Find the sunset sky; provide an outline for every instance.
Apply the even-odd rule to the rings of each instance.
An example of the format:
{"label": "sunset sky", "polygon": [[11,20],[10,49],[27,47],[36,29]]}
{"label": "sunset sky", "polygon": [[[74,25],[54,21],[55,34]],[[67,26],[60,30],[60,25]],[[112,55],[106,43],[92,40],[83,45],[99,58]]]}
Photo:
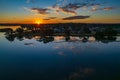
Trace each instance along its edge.
{"label": "sunset sky", "polygon": [[0,0],[0,23],[40,23],[64,23],[68,22],[85,23],[120,23],[120,0]]}

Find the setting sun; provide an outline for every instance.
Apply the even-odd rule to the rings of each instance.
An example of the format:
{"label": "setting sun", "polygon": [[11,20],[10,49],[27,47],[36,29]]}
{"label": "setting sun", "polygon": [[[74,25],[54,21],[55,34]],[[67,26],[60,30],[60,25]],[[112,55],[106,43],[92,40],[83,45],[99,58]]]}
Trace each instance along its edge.
{"label": "setting sun", "polygon": [[42,23],[42,20],[36,20],[35,23],[39,25],[40,24]]}

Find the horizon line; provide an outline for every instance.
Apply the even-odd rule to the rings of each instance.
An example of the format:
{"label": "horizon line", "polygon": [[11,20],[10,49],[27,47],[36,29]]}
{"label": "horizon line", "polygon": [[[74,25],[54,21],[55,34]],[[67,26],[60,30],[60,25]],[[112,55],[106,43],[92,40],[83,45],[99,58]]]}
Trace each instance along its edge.
{"label": "horizon line", "polygon": [[[71,24],[69,23],[78,24],[120,24],[120,23],[86,23],[74,22],[67,22],[63,23],[42,23],[38,25],[46,24],[69,24],[67,23]],[[36,25],[38,24],[32,23],[0,23],[1,24],[14,24],[12,25],[16,24],[20,25],[24,24],[22,25],[26,24],[31,25],[29,24]]]}

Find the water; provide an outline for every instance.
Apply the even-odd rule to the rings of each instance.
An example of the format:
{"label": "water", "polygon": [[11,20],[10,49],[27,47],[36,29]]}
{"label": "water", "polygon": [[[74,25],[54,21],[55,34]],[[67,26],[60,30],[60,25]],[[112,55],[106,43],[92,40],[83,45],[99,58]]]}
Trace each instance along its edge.
{"label": "water", "polygon": [[70,40],[66,40],[66,37],[62,36],[53,36],[54,40],[47,41],[43,39],[44,40],[40,40],[38,39],[42,36],[35,36],[31,38],[27,36],[28,37],[22,37],[22,39],[19,37],[15,37],[14,40],[7,39],[5,33],[1,32],[0,35],[0,80],[120,80],[120,39],[119,35],[115,41],[97,41],[94,36],[89,37],[88,41],[82,41],[82,37],[70,36]]}
{"label": "water", "polygon": [[20,28],[20,26],[0,26],[0,29],[9,28],[14,29],[12,30],[17,30],[15,29]]}

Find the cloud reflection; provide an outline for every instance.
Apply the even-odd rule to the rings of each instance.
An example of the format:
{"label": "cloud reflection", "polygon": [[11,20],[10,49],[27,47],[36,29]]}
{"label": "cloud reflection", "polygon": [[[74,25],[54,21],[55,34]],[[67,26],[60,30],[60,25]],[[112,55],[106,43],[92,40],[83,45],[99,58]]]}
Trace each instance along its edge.
{"label": "cloud reflection", "polygon": [[71,73],[66,80],[78,80],[85,79],[85,78],[90,76],[94,74],[95,72],[96,71],[92,68],[81,68],[83,67],[80,68],[74,72]]}
{"label": "cloud reflection", "polygon": [[[95,51],[99,49],[93,45],[92,45],[88,43],[84,44],[84,46],[82,46],[83,44],[82,39],[84,38],[74,37],[70,37],[70,40],[67,42],[63,41],[65,38],[66,37],[61,36],[63,37],[58,37],[58,35],[55,39],[56,46],[55,44],[53,47],[53,49],[57,50],[59,54],[59,52],[61,52],[67,55],[68,54],[64,52],[67,50],[74,54],[79,54],[86,50],[86,49],[91,50],[95,50]],[[95,37],[92,36],[88,38],[88,42],[95,42],[96,41]],[[56,42],[57,39],[57,44]],[[62,43],[61,41],[62,40]]]}

